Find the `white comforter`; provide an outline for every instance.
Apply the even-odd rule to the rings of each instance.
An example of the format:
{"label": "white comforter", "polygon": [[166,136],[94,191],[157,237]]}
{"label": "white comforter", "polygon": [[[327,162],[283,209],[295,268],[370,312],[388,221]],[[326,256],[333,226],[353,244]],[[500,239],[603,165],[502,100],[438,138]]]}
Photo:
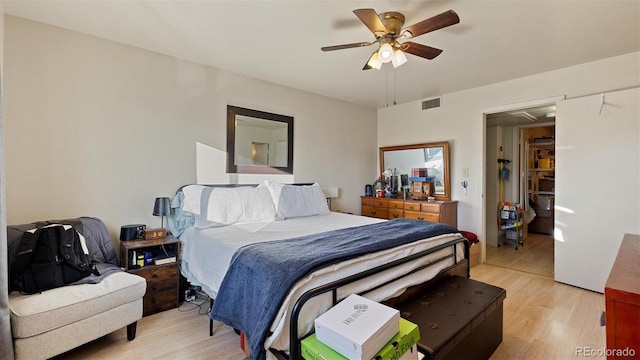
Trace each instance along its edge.
{"label": "white comforter", "polygon": [[237,224],[226,226],[204,229],[198,229],[194,227],[188,227],[180,237],[182,244],[182,257],[181,270],[184,276],[194,285],[201,286],[208,295],[214,298],[227,271],[232,257],[236,250],[245,245],[260,242],[285,239],[333,230],[375,223],[385,220],[333,212],[329,214],[295,218],[280,221]]}

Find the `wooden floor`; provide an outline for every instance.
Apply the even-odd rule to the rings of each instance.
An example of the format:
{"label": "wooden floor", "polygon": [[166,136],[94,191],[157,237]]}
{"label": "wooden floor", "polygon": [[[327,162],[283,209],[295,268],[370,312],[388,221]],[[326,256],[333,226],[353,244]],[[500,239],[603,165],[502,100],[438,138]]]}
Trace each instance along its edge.
{"label": "wooden floor", "polygon": [[[471,269],[471,277],[506,289],[507,296],[504,302],[504,340],[490,359],[575,359],[577,347],[588,347],[592,349],[605,349],[605,328],[598,323],[604,307],[604,295],[555,282],[548,277],[488,264],[481,264]],[[139,321],[136,339],[130,342],[126,340],[126,330],[122,329],[59,357],[63,359],[219,359],[245,359],[239,347],[239,336],[226,326],[216,322],[214,337],[208,337],[209,321],[204,309],[187,310],[193,308],[189,303],[179,308],[146,317]]]}
{"label": "wooden floor", "polygon": [[519,246],[517,251],[513,244],[504,244],[500,247],[486,246],[486,262],[493,265],[509,268],[553,278],[554,276],[554,240],[552,236],[539,234],[529,233],[524,242],[524,246]]}

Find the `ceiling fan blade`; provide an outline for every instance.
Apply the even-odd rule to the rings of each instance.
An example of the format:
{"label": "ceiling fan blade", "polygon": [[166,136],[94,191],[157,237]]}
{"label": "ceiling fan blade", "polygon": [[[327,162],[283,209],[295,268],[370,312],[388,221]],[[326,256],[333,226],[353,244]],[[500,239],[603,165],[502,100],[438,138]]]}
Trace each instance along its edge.
{"label": "ceiling fan blade", "polygon": [[361,42],[359,43],[354,43],[331,46],[320,47],[322,51],[331,51],[345,49],[351,48],[368,46],[373,44],[375,42]]}
{"label": "ceiling fan blade", "polygon": [[365,64],[362,70],[377,69],[379,70],[383,64],[379,61],[378,56],[378,50],[375,50]]}
{"label": "ceiling fan blade", "polygon": [[375,10],[371,9],[357,9],[353,10],[354,14],[364,23],[377,38],[381,37],[385,35],[389,32],[379,17]]}
{"label": "ceiling fan blade", "polygon": [[425,58],[430,60],[438,56],[443,50],[424,45],[412,42],[406,42],[402,44],[401,49],[403,51],[417,56]]}
{"label": "ceiling fan blade", "polygon": [[412,25],[404,29],[402,33],[410,32],[411,37],[416,37],[432,31],[436,30],[452,25],[456,24],[460,22],[458,15],[453,10],[449,10],[440,14]]}

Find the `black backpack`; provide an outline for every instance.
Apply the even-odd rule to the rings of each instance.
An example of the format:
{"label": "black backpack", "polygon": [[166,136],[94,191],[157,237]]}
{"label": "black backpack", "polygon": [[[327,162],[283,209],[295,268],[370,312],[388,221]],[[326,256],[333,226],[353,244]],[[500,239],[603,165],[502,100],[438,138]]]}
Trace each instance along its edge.
{"label": "black backpack", "polygon": [[20,242],[18,252],[11,266],[11,282],[14,289],[29,294],[36,293],[73,283],[93,273],[99,275],[93,265],[83,237],[72,227],[68,225],[52,224],[25,231]]}

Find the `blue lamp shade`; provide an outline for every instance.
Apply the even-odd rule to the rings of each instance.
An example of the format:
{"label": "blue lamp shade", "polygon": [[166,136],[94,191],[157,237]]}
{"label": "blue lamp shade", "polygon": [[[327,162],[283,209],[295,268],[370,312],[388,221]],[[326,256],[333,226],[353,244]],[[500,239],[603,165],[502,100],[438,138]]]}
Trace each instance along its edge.
{"label": "blue lamp shade", "polygon": [[170,199],[167,197],[160,197],[155,199],[155,202],[153,211],[153,215],[156,216],[160,216],[161,218],[161,225],[162,229],[164,227],[163,222],[164,216],[168,216],[170,213]]}

